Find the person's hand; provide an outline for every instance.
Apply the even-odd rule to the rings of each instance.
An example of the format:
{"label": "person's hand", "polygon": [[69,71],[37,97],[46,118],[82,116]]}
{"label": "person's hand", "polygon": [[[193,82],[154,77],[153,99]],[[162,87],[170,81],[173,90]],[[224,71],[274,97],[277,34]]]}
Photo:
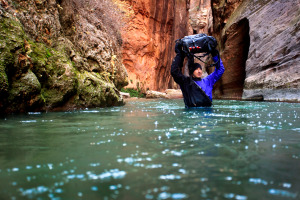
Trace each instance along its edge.
{"label": "person's hand", "polygon": [[175,49],[176,54],[183,54],[182,47],[182,43],[181,39],[177,39],[179,40],[176,40]]}
{"label": "person's hand", "polygon": [[207,39],[208,47],[209,51],[210,51],[214,50],[217,46],[218,44],[216,39],[212,36],[208,36]]}
{"label": "person's hand", "polygon": [[213,49],[211,52],[212,57],[218,56],[219,55],[219,51],[217,49]]}
{"label": "person's hand", "polygon": [[194,65],[194,55],[190,53],[190,54],[187,55],[188,61],[188,68],[191,69]]}

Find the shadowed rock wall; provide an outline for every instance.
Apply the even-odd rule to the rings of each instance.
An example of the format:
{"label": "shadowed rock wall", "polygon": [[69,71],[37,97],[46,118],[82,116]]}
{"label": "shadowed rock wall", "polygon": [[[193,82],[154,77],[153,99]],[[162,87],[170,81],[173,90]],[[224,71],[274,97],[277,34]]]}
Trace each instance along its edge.
{"label": "shadowed rock wall", "polygon": [[118,105],[122,105],[123,101],[118,91],[127,84],[127,73],[121,61],[120,49],[121,41],[118,35],[118,29],[113,30],[108,23],[104,23],[107,18],[102,15],[105,1],[99,1],[67,0],[63,1],[49,0],[41,0],[37,1],[31,0],[0,0],[0,113],[8,113],[38,111],[64,110],[91,107],[100,107]]}
{"label": "shadowed rock wall", "polygon": [[244,87],[244,83],[246,75],[246,61],[247,61],[250,42],[249,29],[249,21],[245,18],[230,26],[226,31],[221,41],[222,41],[221,45],[222,45],[221,57],[224,65],[226,69],[221,79],[215,86],[214,92],[214,96],[220,98],[225,98],[240,99],[242,96]]}
{"label": "shadowed rock wall", "polygon": [[[213,1],[214,30],[214,34],[219,40],[221,44],[222,58],[224,62],[226,70],[222,79],[222,83],[218,90],[224,92],[219,97],[238,97],[242,96],[243,99],[250,99],[284,101],[300,101],[300,57],[300,46],[298,45],[300,36],[299,31],[299,14],[300,6],[299,1],[280,1],[272,0],[260,1],[248,0],[246,1],[232,1],[225,3],[222,1]],[[242,81],[239,77],[245,76],[242,95],[241,96]]]}

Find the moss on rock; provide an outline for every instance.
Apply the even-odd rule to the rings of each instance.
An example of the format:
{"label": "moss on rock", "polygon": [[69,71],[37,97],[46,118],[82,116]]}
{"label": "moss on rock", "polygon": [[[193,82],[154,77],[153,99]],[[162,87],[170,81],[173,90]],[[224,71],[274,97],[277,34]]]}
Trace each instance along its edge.
{"label": "moss on rock", "polygon": [[40,93],[41,91],[41,86],[37,78],[34,73],[30,70],[25,74],[23,74],[21,78],[14,81],[11,84],[9,92],[8,100],[10,103],[10,107],[6,110],[13,112],[17,110],[21,112],[31,111],[35,110],[39,110],[44,104],[43,100]]}
{"label": "moss on rock", "polygon": [[32,60],[33,64],[33,71],[37,76],[42,85],[42,93],[45,99],[47,108],[51,108],[63,105],[70,97],[74,96],[77,92],[77,80],[76,71],[68,57],[64,51],[59,51],[56,49],[49,47],[42,43],[35,43],[31,42],[32,48],[32,52],[29,54]]}
{"label": "moss on rock", "polygon": [[[95,46],[86,45],[82,48],[61,34],[58,12],[48,12],[42,14],[34,11],[35,7],[31,7],[31,4],[25,1],[22,3],[34,12],[28,13],[26,10],[19,10],[18,13],[12,9],[13,5],[8,10],[0,10],[4,14],[0,14],[0,113],[7,113],[52,110],[88,107],[101,107],[119,105],[124,104],[117,89],[127,84],[127,77],[126,70],[115,57],[112,63],[101,58],[102,54],[112,55],[110,47],[99,51],[101,54],[94,54],[92,50]],[[100,68],[98,66],[94,69],[87,60],[91,59],[105,67]],[[37,27],[43,27],[43,25],[56,25],[52,27],[47,27],[47,33],[43,33],[43,28],[38,30]],[[38,20],[26,20],[29,16]],[[113,65],[113,70],[110,70],[110,65]],[[51,36],[52,32],[57,36]],[[82,50],[90,52],[90,55]],[[100,35],[96,36],[101,39]]]}
{"label": "moss on rock", "polygon": [[78,107],[100,107],[109,106],[122,105],[123,103],[122,99],[120,97],[119,93],[116,89],[113,83],[110,83],[103,80],[106,79],[99,74],[94,72],[84,72],[82,73],[78,73],[78,95],[76,99],[76,103]]}
{"label": "moss on rock", "polygon": [[18,51],[22,50],[23,45],[22,45],[24,38],[24,32],[22,29],[22,25],[15,19],[8,15],[4,17],[0,17],[0,97],[1,95],[0,102],[0,113],[5,111],[9,101],[7,98],[9,91],[10,84],[8,79],[11,79],[10,74],[11,73],[16,70],[15,67],[15,63],[17,63]]}
{"label": "moss on rock", "polygon": [[0,65],[0,96],[1,96],[5,95],[8,91],[8,78],[6,72],[5,74],[5,70],[4,66]]}

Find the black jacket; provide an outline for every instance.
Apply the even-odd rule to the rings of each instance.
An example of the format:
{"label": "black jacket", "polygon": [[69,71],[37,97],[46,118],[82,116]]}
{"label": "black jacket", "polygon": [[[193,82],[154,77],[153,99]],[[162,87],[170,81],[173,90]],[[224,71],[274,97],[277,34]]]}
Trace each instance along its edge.
{"label": "black jacket", "polygon": [[[184,98],[185,106],[188,107],[208,107],[212,106],[211,95],[213,86],[216,82],[216,81],[220,79],[225,70],[221,60],[220,58],[220,61],[217,65],[216,70],[211,74],[207,77],[203,79],[196,79],[188,77],[182,74],[182,70],[184,58],[185,57],[181,54],[177,54],[172,63],[171,70],[171,74],[174,79],[174,80],[180,87]],[[201,87],[194,81],[201,82]],[[214,60],[218,59],[217,57],[215,58],[214,56]]]}

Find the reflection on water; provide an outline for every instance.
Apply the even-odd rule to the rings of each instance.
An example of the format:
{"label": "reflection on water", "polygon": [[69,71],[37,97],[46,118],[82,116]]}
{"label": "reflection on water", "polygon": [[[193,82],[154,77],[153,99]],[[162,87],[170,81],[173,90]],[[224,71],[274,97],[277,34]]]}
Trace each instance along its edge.
{"label": "reflection on water", "polygon": [[300,181],[300,104],[228,101],[214,101],[214,108],[185,109],[182,100],[138,100],[128,102],[125,106],[101,109],[89,109],[71,112],[41,113],[29,113],[25,115],[12,115],[0,120],[0,188],[1,186],[0,199],[193,199],[300,199]]}

